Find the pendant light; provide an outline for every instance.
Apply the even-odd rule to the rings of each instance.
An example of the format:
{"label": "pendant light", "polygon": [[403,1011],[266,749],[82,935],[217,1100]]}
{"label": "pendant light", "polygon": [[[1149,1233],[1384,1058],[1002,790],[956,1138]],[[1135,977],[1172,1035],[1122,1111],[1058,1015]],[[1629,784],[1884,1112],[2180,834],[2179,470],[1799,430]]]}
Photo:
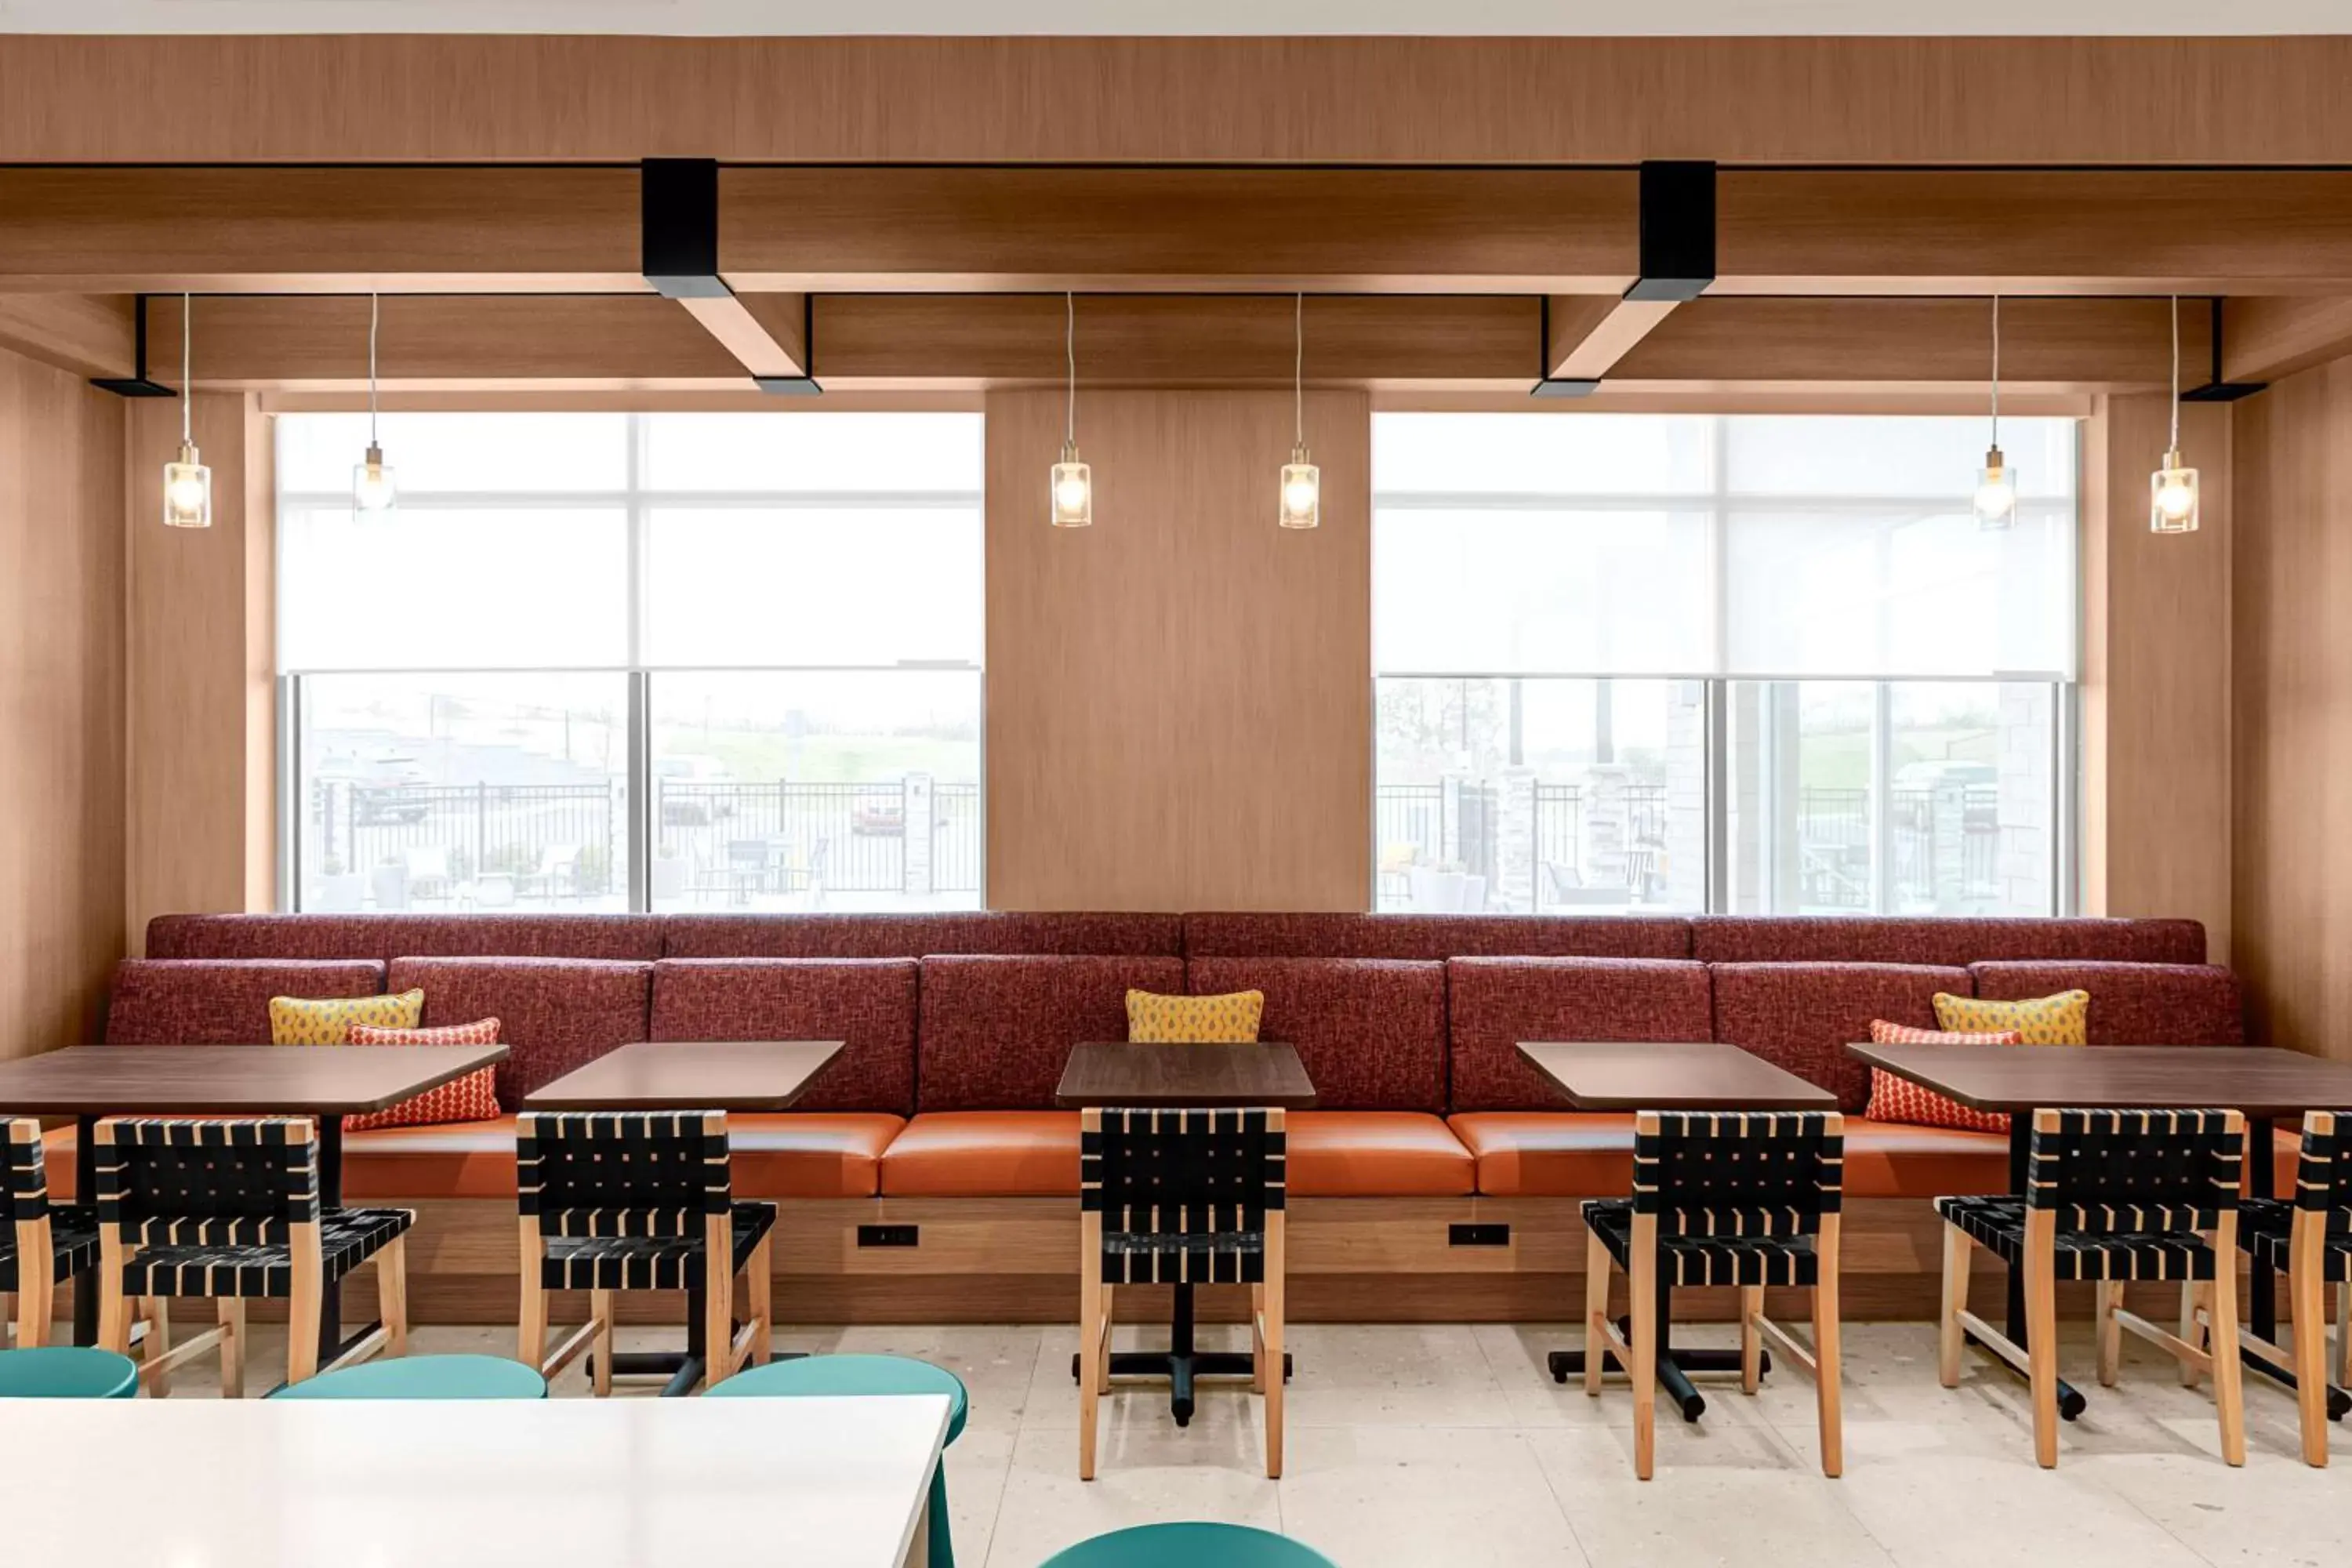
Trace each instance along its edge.
{"label": "pendant light", "polygon": [[2150,531],[2159,533],[2184,533],[2196,531],[2200,526],[2198,469],[2186,466],[2179,445],[2179,342],[2177,295],[2170,300],[2171,326],[2170,438],[2160,468],[2151,475]]}
{"label": "pendant light", "polygon": [[380,320],[378,296],[371,292],[368,351],[369,404],[370,428],[368,444],[362,462],[354,467],[352,479],[354,516],[363,520],[387,519],[396,505],[396,486],[394,469],[386,464],[377,437],[378,398],[377,346]]}
{"label": "pendant light", "polygon": [[183,433],[176,458],[163,466],[163,524],[174,528],[205,529],[212,525],[211,475],[192,438],[192,389],[189,372],[192,354],[192,296],[183,294],[183,372],[182,376]]}
{"label": "pendant light", "polygon": [[1050,522],[1056,528],[1084,528],[1092,523],[1090,467],[1081,459],[1075,437],[1075,293],[1066,293],[1066,357],[1067,372],[1067,410],[1066,417],[1066,437],[1059,460],[1052,467],[1050,487]]}
{"label": "pendant light", "polygon": [[1990,446],[1974,495],[1973,509],[1979,530],[2008,530],[2013,523],[2017,495],[2014,473],[2007,464],[1999,443],[2000,351],[2000,297],[1996,293],[1991,301],[1992,345]]}
{"label": "pendant light", "polygon": [[1278,495],[1277,524],[1286,530],[1313,530],[1319,524],[1319,468],[1312,462],[1303,434],[1303,292],[1296,297],[1294,322],[1294,383],[1295,437],[1290,461],[1282,468]]}

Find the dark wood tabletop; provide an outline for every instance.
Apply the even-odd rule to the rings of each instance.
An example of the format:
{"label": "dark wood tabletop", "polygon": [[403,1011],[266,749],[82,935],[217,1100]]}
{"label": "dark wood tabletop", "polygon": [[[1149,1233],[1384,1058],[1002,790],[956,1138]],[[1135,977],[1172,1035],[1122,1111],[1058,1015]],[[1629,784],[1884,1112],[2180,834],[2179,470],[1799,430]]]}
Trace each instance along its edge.
{"label": "dark wood tabletop", "polygon": [[636,1043],[622,1047],[525,1096],[524,1109],[538,1110],[612,1110],[773,1111],[789,1109],[844,1047],[844,1041],[780,1040],[774,1041],[674,1042]]}
{"label": "dark wood tabletop", "polygon": [[1834,1110],[1836,1095],[1727,1042],[1519,1042],[1520,1053],[1577,1108],[1589,1110]]}
{"label": "dark wood tabletop", "polygon": [[97,1115],[109,1114],[355,1115],[383,1110],[508,1057],[508,1046],[74,1046],[36,1056],[0,1062],[0,1114]]}
{"label": "dark wood tabletop", "polygon": [[2219,1108],[2272,1120],[2298,1117],[2306,1110],[2352,1108],[2352,1064],[2278,1048],[2158,1046],[2086,1047],[1856,1044],[1846,1047],[1851,1055],[1979,1110],[2018,1113],[2047,1107],[2119,1109]]}
{"label": "dark wood tabletop", "polygon": [[1293,1047],[1282,1042],[1250,1044],[1172,1044],[1087,1043],[1074,1047],[1055,1093],[1056,1104],[1065,1107],[1254,1107],[1310,1109],[1317,1103],[1316,1090]]}

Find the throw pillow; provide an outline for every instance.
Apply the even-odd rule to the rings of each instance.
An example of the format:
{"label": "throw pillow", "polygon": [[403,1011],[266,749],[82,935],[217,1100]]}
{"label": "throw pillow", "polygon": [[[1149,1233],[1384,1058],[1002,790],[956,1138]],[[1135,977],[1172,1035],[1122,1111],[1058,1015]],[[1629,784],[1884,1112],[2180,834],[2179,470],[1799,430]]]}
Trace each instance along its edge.
{"label": "throw pillow", "polygon": [[2091,999],[2088,991],[2075,989],[2036,999],[2000,1001],[1937,994],[1932,998],[1938,1025],[1945,1030],[1980,1032],[2018,1031],[2024,1045],[2086,1046],[2087,1013]]}
{"label": "throw pillow", "polygon": [[[1978,1110],[1874,1065],[1871,1094],[1864,1116],[1875,1121],[2008,1133],[2011,1122],[2007,1114]],[[1873,1043],[1986,1045],[2014,1046],[2023,1043],[2019,1031],[1967,1032],[1930,1030],[1874,1019],[1870,1028]]]}
{"label": "throw pillow", "polygon": [[1257,1040],[1264,1003],[1264,992],[1256,990],[1213,995],[1167,995],[1129,989],[1126,995],[1130,1041],[1141,1043],[1254,1043]]}
{"label": "throw pillow", "polygon": [[281,996],[269,1000],[272,1044],[300,1046],[345,1044],[354,1025],[413,1029],[419,1024],[424,1003],[422,989],[397,994],[343,998],[309,999]]}
{"label": "throw pillow", "polygon": [[[495,1119],[501,1114],[495,1092],[495,1068],[486,1067],[377,1112],[344,1118],[346,1132],[392,1127],[478,1121]],[[422,1028],[386,1027],[363,1025],[352,1026],[346,1044],[369,1046],[462,1046],[498,1044],[501,1021],[491,1017],[468,1024]]]}

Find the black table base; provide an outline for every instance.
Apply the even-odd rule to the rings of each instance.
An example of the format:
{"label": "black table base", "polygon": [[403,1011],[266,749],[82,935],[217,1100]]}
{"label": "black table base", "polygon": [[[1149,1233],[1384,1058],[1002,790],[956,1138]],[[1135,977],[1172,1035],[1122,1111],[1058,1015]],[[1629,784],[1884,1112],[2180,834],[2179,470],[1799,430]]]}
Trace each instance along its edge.
{"label": "black table base", "polygon": [[[1171,1384],[1171,1410],[1179,1427],[1188,1426],[1195,1408],[1195,1379],[1202,1377],[1255,1378],[1255,1357],[1247,1352],[1200,1352],[1195,1347],[1195,1319],[1192,1285],[1175,1285],[1169,1351],[1113,1352],[1109,1357],[1112,1376],[1166,1377]],[[1286,1383],[1294,1368],[1291,1355],[1284,1353],[1282,1374]],[[1072,1380],[1081,1377],[1081,1355],[1073,1353]]]}
{"label": "black table base", "polygon": [[[661,1397],[681,1397],[690,1394],[704,1375],[709,1359],[705,1323],[706,1298],[702,1286],[691,1284],[688,1290],[687,1347],[684,1351],[616,1352],[611,1356],[611,1375],[615,1378],[664,1378]],[[767,1358],[770,1363],[799,1359],[803,1352],[778,1352]],[[585,1363],[590,1377],[594,1377],[594,1351],[588,1352]]]}
{"label": "black table base", "polygon": [[[1675,1350],[1672,1343],[1671,1286],[1662,1280],[1655,1285],[1658,1345],[1655,1373],[1660,1389],[1675,1403],[1685,1422],[1696,1422],[1705,1412],[1706,1403],[1691,1381],[1690,1373],[1741,1373],[1742,1365],[1740,1351],[1692,1348]],[[1555,1383],[1562,1384],[1583,1373],[1591,1355],[1602,1355],[1604,1374],[1611,1370],[1604,1350],[1590,1344],[1583,1350],[1549,1352],[1545,1363]],[[1632,1331],[1630,1317],[1618,1319],[1619,1332],[1630,1342]],[[1759,1372],[1769,1373],[1772,1364],[1769,1352],[1759,1352]]]}

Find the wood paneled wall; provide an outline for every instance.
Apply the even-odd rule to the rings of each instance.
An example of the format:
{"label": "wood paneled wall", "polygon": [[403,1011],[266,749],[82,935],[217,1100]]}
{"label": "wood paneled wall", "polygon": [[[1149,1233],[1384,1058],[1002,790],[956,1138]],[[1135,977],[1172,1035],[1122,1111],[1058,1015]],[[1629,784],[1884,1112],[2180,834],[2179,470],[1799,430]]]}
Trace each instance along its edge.
{"label": "wood paneled wall", "polygon": [[131,402],[126,455],[129,588],[127,749],[130,773],[122,833],[129,857],[121,886],[131,951],[142,951],[145,924],[152,914],[170,911],[263,910],[274,907],[274,465],[268,421],[248,395],[199,395],[194,403],[194,437],[213,472],[214,525],[204,531],[169,529],[161,523],[161,469],[179,441],[177,402]]}
{"label": "wood paneled wall", "polygon": [[1291,533],[1276,526],[1276,479],[1292,443],[1292,402],[1281,394],[1217,391],[1082,393],[1077,432],[1095,482],[1095,525],[1058,531],[1047,524],[1047,474],[1064,437],[1060,393],[996,393],[986,400],[987,902],[995,909],[1362,910],[1370,886],[1370,402],[1363,393],[1310,393],[1306,430],[1322,475],[1322,527]]}
{"label": "wood paneled wall", "polygon": [[776,161],[1620,162],[1674,156],[1757,162],[2333,163],[2352,163],[2352,119],[2342,111],[2352,38],[1903,38],[979,37],[692,38],[381,36],[375,37],[19,37],[0,46],[0,161],[158,163],[622,160],[665,154]]}
{"label": "wood paneled wall", "polygon": [[2196,917],[2207,925],[2210,961],[2229,963],[2232,949],[2231,825],[2231,415],[2227,405],[2188,405],[2183,409],[2181,438],[2189,461],[2200,469],[2200,530],[2189,535],[2156,535],[2148,528],[2148,479],[2166,448],[2169,403],[2164,395],[2104,396],[2087,426],[2083,456],[2082,907],[2091,914]]}
{"label": "wood paneled wall", "polygon": [[123,403],[86,386],[79,376],[0,350],[0,620],[9,654],[0,664],[0,1058],[24,1055],[94,1037],[109,972],[123,948],[124,665]]}
{"label": "wood paneled wall", "polygon": [[2234,556],[2235,962],[2249,991],[2252,1028],[2266,1042],[2352,1060],[2352,816],[2346,781],[2352,776],[2352,359],[2339,359],[2288,377],[2237,406],[2237,512]]}

